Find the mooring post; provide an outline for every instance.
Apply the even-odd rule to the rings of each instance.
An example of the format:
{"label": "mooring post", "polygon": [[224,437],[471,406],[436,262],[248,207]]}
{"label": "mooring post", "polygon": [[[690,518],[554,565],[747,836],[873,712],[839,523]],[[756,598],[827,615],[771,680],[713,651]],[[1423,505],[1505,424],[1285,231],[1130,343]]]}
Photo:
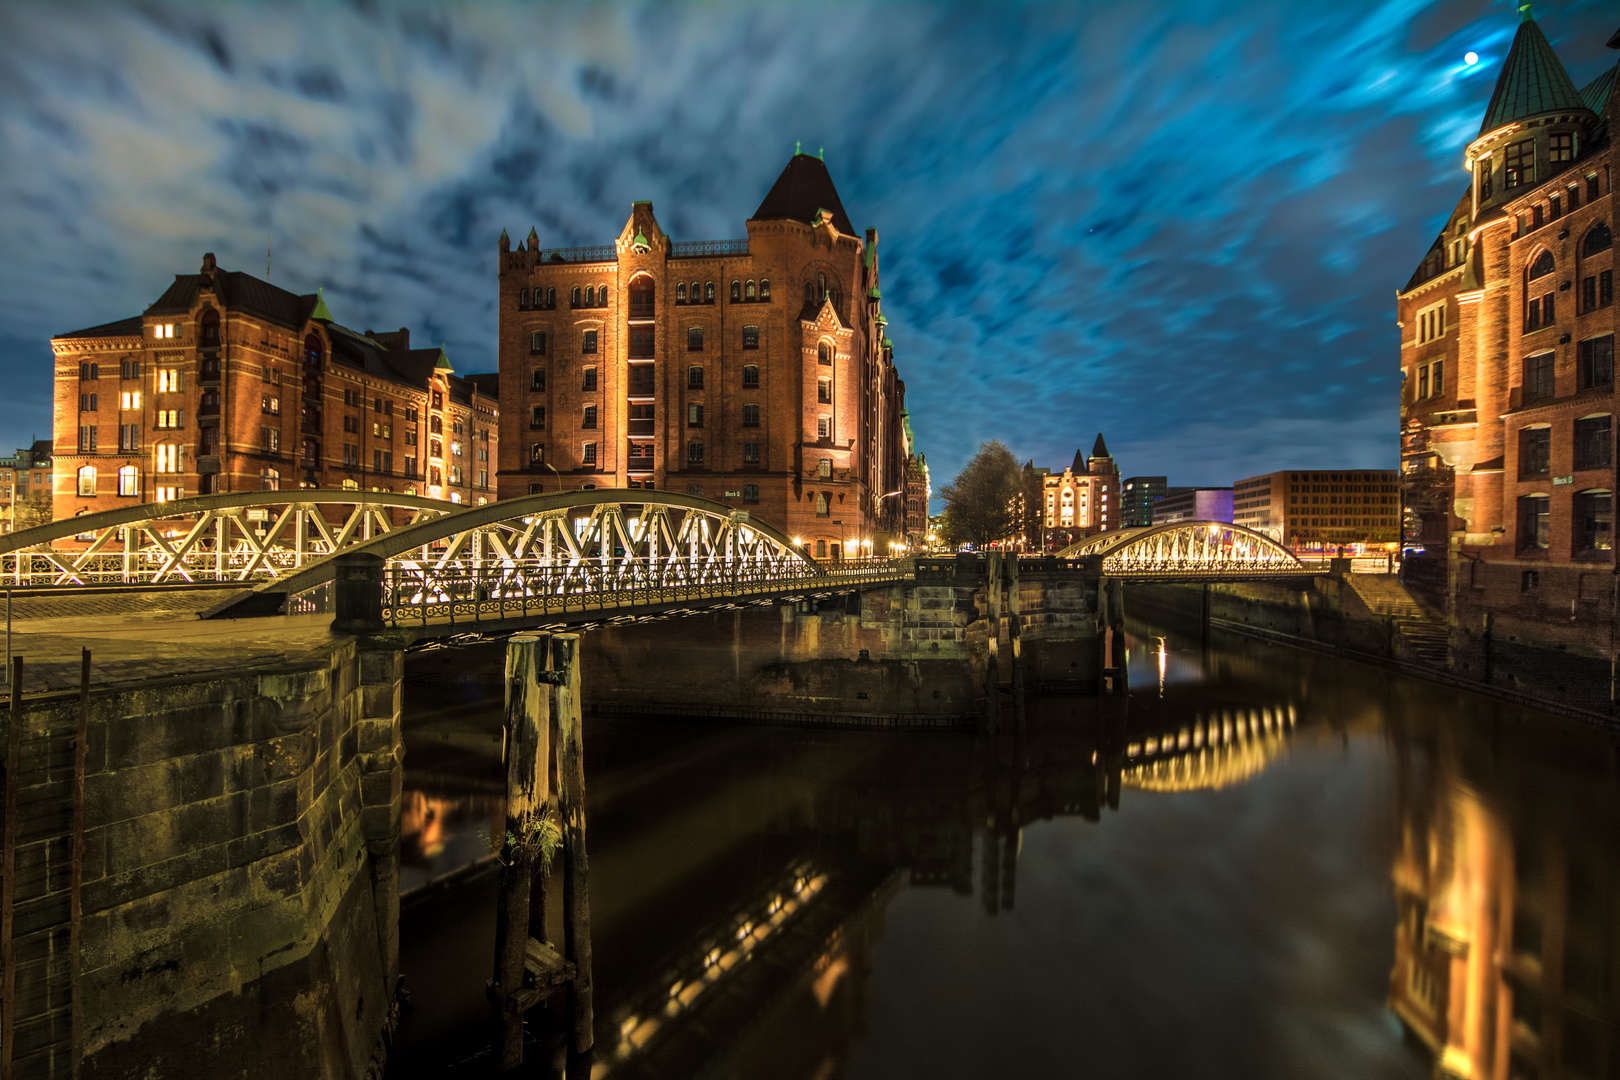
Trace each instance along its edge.
{"label": "mooring post", "polygon": [[575,965],[575,974],[568,987],[572,1010],[571,1054],[576,1057],[588,1053],[594,1045],[594,1015],[584,777],[578,635],[560,634],[551,639],[555,682],[551,685],[552,709],[558,723],[560,807],[564,864],[564,947],[566,958]]}
{"label": "mooring post", "polygon": [[493,997],[499,1036],[500,1069],[511,1069],[523,1062],[523,1011],[515,995],[523,988],[530,922],[531,883],[538,854],[539,830],[548,802],[549,703],[540,683],[539,671],[548,651],[548,635],[520,635],[508,640],[505,673],[506,820],[502,851],[503,866],[497,912]]}
{"label": "mooring post", "polygon": [[1006,562],[1008,598],[1008,616],[1012,689],[1014,700],[1015,732],[1024,733],[1026,725],[1026,711],[1024,695],[1024,674],[1021,659],[1021,627],[1020,560],[1018,554],[1013,553]]}
{"label": "mooring post", "polygon": [[83,870],[85,839],[87,750],[91,653],[86,647],[81,655],[81,676],[74,750],[74,765],[72,799],[72,824],[69,913],[70,1060],[71,1076],[76,1079],[80,1074],[83,1045],[83,1007],[81,981],[82,903]]}
{"label": "mooring post", "polygon": [[20,752],[22,736],[22,696],[23,658],[18,656],[11,659],[10,709],[8,719],[5,773],[3,840],[0,844],[0,941],[0,1046],[0,1076],[8,1079],[13,1076],[16,1000],[16,953],[13,937],[14,923],[15,869],[18,826],[18,789],[20,785]]}
{"label": "mooring post", "polygon": [[1000,706],[999,642],[1001,623],[1001,592],[1002,556],[998,550],[991,550],[986,557],[986,586],[988,633],[988,649],[985,688],[987,704],[987,718],[988,730],[992,733],[999,731]]}

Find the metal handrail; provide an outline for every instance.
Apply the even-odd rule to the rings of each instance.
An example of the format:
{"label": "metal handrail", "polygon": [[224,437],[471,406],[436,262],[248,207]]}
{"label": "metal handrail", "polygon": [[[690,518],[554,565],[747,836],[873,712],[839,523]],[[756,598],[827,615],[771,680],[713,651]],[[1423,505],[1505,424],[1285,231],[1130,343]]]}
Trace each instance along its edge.
{"label": "metal handrail", "polygon": [[736,240],[706,241],[688,241],[672,242],[670,249],[670,257],[678,258],[689,257],[747,255],[749,241],[745,238]]}
{"label": "metal handrail", "polygon": [[551,249],[540,249],[539,258],[541,262],[600,262],[617,261],[617,250],[615,245],[601,245]]}

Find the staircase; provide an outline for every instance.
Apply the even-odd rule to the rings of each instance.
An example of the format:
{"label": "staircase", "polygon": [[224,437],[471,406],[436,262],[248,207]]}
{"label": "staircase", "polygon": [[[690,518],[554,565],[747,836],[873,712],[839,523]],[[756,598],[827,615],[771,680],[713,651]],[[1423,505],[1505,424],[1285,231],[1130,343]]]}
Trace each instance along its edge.
{"label": "staircase", "polygon": [[1351,574],[1347,579],[1354,590],[1374,613],[1393,618],[1400,641],[1398,656],[1415,659],[1427,665],[1442,668],[1448,665],[1448,629],[1444,619],[1424,607],[1392,574]]}

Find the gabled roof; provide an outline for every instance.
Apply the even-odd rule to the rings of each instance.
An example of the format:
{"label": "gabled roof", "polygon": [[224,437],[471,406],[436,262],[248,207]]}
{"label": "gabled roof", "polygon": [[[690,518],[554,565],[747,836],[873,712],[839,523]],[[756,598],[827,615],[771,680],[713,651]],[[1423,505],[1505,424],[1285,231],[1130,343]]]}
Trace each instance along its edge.
{"label": "gabled roof", "polygon": [[800,152],[790,160],[750,220],[793,220],[810,223],[821,209],[830,211],[834,223],[841,233],[856,235],[823,160]]}
{"label": "gabled roof", "polygon": [[[288,329],[301,330],[321,302],[319,296],[294,294],[244,272],[215,271],[213,284],[221,303],[230,308],[254,315]],[[178,315],[188,313],[194,304],[205,278],[202,274],[179,275],[159,299],[145,311],[146,315]]]}
{"label": "gabled roof", "polygon": [[1601,114],[1614,88],[1619,67],[1612,66],[1579,91],[1580,96],[1585,105],[1595,113]]}
{"label": "gabled roof", "polygon": [[113,322],[58,335],[54,339],[117,337],[140,336],[143,331],[143,320],[140,315]]}
{"label": "gabled roof", "polygon": [[1563,110],[1584,110],[1588,108],[1537,23],[1529,17],[1527,8],[1503,66],[1479,132],[1481,136],[1511,123],[1531,117]]}

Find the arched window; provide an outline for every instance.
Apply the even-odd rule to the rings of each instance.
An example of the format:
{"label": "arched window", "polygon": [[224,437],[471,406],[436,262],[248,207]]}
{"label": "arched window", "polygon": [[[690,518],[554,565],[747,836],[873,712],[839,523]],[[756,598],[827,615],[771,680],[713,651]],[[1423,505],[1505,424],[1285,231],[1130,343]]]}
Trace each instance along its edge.
{"label": "arched window", "polygon": [[304,364],[309,367],[318,369],[322,364],[324,353],[323,345],[319,336],[312,334],[307,336],[304,345]]}
{"label": "arched window", "polygon": [[1528,273],[1528,278],[1533,280],[1551,273],[1555,270],[1555,261],[1550,251],[1544,250],[1533,262]]}
{"label": "arched window", "polygon": [[77,471],[77,495],[83,497],[92,497],[96,495],[97,481],[97,469],[93,466],[80,466]]}
{"label": "arched window", "polygon": [[1599,222],[1586,234],[1583,244],[1583,254],[1589,256],[1608,249],[1612,246],[1612,233],[1607,223]]}
{"label": "arched window", "polygon": [[825,493],[817,493],[815,497],[815,513],[819,516],[824,516],[829,515],[830,511],[829,503]]}
{"label": "arched window", "polygon": [[691,283],[690,292],[690,302],[697,303],[701,301],[702,297],[701,284],[695,281]]}
{"label": "arched window", "polygon": [[746,282],[745,291],[745,298],[751,302],[757,298],[756,284],[753,280]]}
{"label": "arched window", "polygon": [[706,282],[704,298],[706,302],[713,303],[715,299],[715,286],[713,282]]}
{"label": "arched window", "polygon": [[525,288],[520,291],[519,308],[527,308],[530,304],[530,290]]}
{"label": "arched window", "polygon": [[742,298],[742,294],[740,280],[732,280],[730,291],[730,297],[733,302],[739,302]]}
{"label": "arched window", "polygon": [[677,283],[676,297],[677,303],[685,303],[687,299],[687,287],[685,283]]}
{"label": "arched window", "polygon": [[742,385],[746,388],[755,388],[759,386],[759,369],[757,365],[750,364],[743,367],[742,372]]}
{"label": "arched window", "polygon": [[430,431],[434,434],[442,434],[443,430],[443,422],[441,416],[432,416],[430,419]]}
{"label": "arched window", "polygon": [[768,279],[762,279],[760,283],[760,299],[766,301],[770,300],[770,283]]}
{"label": "arched window", "polygon": [[594,286],[586,286],[584,296],[584,306],[589,307],[594,306],[596,302],[595,296],[596,296]]}
{"label": "arched window", "polygon": [[804,289],[804,302],[807,308],[815,305],[816,300],[815,287],[814,283],[806,281]]}
{"label": "arched window", "polygon": [[548,288],[546,292],[546,305],[549,307],[555,307],[555,288]]}
{"label": "arched window", "polygon": [[[654,317],[655,309],[655,285],[651,276],[641,276],[632,281],[629,290],[629,319],[649,319]],[[602,292],[605,303],[606,286],[603,286]]]}
{"label": "arched window", "polygon": [[581,299],[581,288],[578,286],[574,286],[571,291],[570,303],[574,307],[579,307]]}
{"label": "arched window", "polygon": [[217,348],[220,343],[220,317],[217,309],[209,308],[203,312],[199,324],[198,344],[202,348]]}
{"label": "arched window", "polygon": [[835,353],[834,349],[831,343],[824,340],[818,344],[818,363],[825,365],[831,365],[834,359]]}
{"label": "arched window", "polygon": [[139,472],[135,466],[123,466],[118,469],[118,495],[127,497],[139,495]]}

